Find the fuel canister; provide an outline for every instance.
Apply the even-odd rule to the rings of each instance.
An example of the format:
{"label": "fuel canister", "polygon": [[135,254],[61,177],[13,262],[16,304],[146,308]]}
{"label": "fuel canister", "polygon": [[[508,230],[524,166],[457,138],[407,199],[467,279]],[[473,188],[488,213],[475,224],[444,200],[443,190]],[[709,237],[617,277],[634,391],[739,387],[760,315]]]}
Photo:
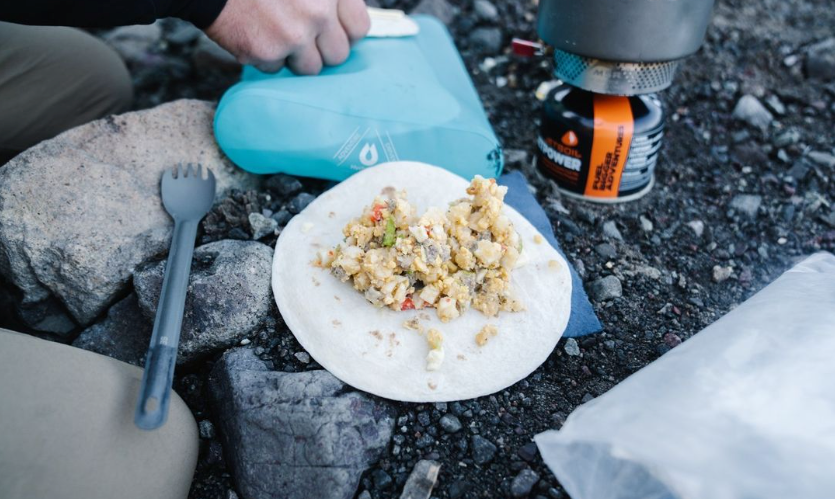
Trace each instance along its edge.
{"label": "fuel canister", "polygon": [[654,171],[662,141],[664,117],[662,104],[654,93],[628,97],[593,93],[567,85],[560,85],[549,93],[544,103],[541,127],[537,142],[538,149],[537,166],[545,174],[553,178],[562,192],[569,196],[600,203],[615,203],[638,199],[650,191],[654,183]]}

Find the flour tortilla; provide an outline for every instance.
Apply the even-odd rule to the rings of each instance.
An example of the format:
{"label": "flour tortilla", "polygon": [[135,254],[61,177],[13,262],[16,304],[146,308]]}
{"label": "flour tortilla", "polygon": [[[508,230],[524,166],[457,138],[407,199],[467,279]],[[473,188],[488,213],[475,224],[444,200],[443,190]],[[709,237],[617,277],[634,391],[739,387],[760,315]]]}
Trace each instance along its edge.
{"label": "flour tortilla", "polygon": [[[320,196],[286,226],[277,243],[273,264],[272,285],[278,307],[284,320],[299,342],[318,363],[344,382],[358,389],[389,399],[412,402],[436,402],[468,399],[495,393],[526,377],[546,360],[558,342],[567,324],[570,312],[571,281],[567,263],[547,241],[535,242],[537,231],[525,218],[508,206],[504,208],[522,239],[528,263],[513,271],[511,285],[526,306],[523,312],[501,312],[498,317],[489,317],[471,308],[460,317],[444,324],[437,317],[434,309],[401,312],[374,307],[348,283],[341,282],[324,269],[312,265],[318,250],[331,248],[342,242],[342,228],[387,187],[407,190],[407,198],[420,216],[431,205],[445,210],[449,202],[466,196],[467,180],[440,168],[416,162],[392,162],[363,170]],[[427,372],[425,359],[429,349],[425,336],[403,327],[403,322],[418,315],[425,328],[434,327],[443,333],[445,359],[439,371]],[[497,326],[498,334],[479,348],[474,337],[486,323]]]}

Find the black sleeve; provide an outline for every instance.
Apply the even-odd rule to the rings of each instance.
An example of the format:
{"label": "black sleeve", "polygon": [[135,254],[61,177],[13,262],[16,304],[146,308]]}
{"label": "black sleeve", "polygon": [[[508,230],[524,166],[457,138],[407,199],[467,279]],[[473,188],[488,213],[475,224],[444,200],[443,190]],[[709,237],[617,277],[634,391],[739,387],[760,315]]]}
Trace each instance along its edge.
{"label": "black sleeve", "polygon": [[136,24],[149,24],[160,18],[169,17],[177,17],[191,22],[199,28],[208,27],[217,17],[225,5],[226,0],[1,0],[0,5],[0,21],[22,24],[87,27],[107,27]]}

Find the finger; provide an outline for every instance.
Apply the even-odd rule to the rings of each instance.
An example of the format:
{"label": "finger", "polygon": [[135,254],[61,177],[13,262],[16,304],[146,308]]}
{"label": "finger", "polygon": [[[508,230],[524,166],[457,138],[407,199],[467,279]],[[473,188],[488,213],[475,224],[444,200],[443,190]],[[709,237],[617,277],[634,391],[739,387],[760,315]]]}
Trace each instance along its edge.
{"label": "finger", "polygon": [[285,65],[285,60],[283,59],[281,60],[272,61],[266,62],[260,62],[253,64],[257,69],[265,73],[276,73],[283,69]]}
{"label": "finger", "polygon": [[315,44],[311,43],[301,47],[295,52],[288,57],[287,62],[288,67],[295,73],[299,75],[315,75],[319,73],[323,66],[323,61],[318,49]]}
{"label": "finger", "polygon": [[334,22],[330,23],[316,40],[316,44],[319,52],[325,65],[332,66],[341,64],[348,58],[350,51],[350,45],[348,37],[339,21],[334,20]]}
{"label": "finger", "polygon": [[365,4],[363,0],[339,0],[338,7],[338,16],[341,24],[351,43],[357,42],[366,36],[370,28],[370,18]]}

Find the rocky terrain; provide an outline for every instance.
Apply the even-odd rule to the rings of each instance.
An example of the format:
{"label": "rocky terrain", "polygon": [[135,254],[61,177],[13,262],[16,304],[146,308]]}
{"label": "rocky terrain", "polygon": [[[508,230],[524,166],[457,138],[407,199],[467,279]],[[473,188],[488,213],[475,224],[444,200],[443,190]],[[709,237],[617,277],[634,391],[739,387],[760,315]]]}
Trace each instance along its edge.
{"label": "rocky terrain", "polygon": [[[551,79],[548,59],[521,59],[508,54],[511,37],[535,39],[535,1],[379,1],[380,5],[436,14],[448,24],[505,150],[507,169],[524,171],[549,215],[560,243],[583,279],[605,329],[598,335],[561,341],[549,360],[527,379],[489,397],[446,404],[395,404],[349,390],[324,372],[296,342],[271,302],[268,272],[245,273],[249,268],[268,269],[266,259],[283,225],[327,187],[325,182],[278,175],[263,181],[229,173],[228,191],[202,224],[192,276],[193,295],[187,308],[184,363],[178,367],[175,389],[189,405],[201,427],[201,456],[191,493],[193,499],[259,497],[266,487],[287,487],[291,476],[305,483],[297,489],[313,498],[319,476],[336,497],[390,498],[434,484],[433,498],[517,497],[568,497],[538,455],[532,436],[560,425],[576,406],[594,398],[687,339],[752,295],[808,253],[835,250],[835,12],[827,0],[718,0],[704,47],[680,66],[674,86],[659,95],[667,109],[666,134],[653,191],[639,202],[601,207],[566,199],[532,165],[541,102],[533,95],[540,83]],[[105,215],[93,222],[44,227],[35,219],[17,219],[10,207],[27,200],[6,198],[0,206],[9,219],[0,222],[0,246],[18,260],[0,263],[8,281],[0,285],[0,326],[26,331],[114,356],[141,366],[158,292],[165,233],[153,230],[164,215],[155,211],[146,218],[138,210],[117,225]],[[182,98],[216,99],[236,80],[238,68],[222,51],[186,24],[169,19],[150,26],[124,28],[98,33],[121,52],[134,75],[137,111]],[[265,463],[264,444],[242,420],[258,425],[276,416],[287,425],[304,418],[291,410],[254,413],[242,391],[256,390],[277,408],[308,404],[315,408],[313,420],[299,435],[313,435],[317,426],[343,420],[348,427],[327,436],[339,445],[281,465]],[[87,212],[108,213],[122,205],[117,196],[119,170],[107,165],[125,163],[137,150],[156,151],[171,141],[161,133],[151,141],[98,159],[84,179],[111,178],[101,202],[85,196]],[[51,172],[87,153],[81,131],[75,139],[26,153],[15,161],[46,162]],[[207,161],[227,165],[194,123],[177,143],[199,140],[158,160]],[[158,122],[172,127],[170,114],[158,110],[109,122],[109,134]],[[18,168],[14,174],[0,175],[0,190],[13,185],[18,191],[43,180]],[[150,195],[142,180],[124,203],[153,211]],[[281,428],[266,436],[272,448],[295,448]],[[83,241],[91,241],[112,259],[84,260]],[[8,228],[14,225],[42,238],[24,246]],[[111,243],[95,225],[120,227],[119,243]],[[185,106],[206,112],[202,104],[187,100],[173,105],[181,115]],[[222,306],[246,292],[248,307]],[[370,453],[356,453],[357,441],[344,435],[359,435]],[[103,276],[105,288],[89,280],[90,272]],[[47,242],[60,240],[62,251],[47,251]],[[84,191],[76,182],[65,196]],[[53,179],[67,185],[78,176]],[[37,198],[46,210],[50,200]]]}

